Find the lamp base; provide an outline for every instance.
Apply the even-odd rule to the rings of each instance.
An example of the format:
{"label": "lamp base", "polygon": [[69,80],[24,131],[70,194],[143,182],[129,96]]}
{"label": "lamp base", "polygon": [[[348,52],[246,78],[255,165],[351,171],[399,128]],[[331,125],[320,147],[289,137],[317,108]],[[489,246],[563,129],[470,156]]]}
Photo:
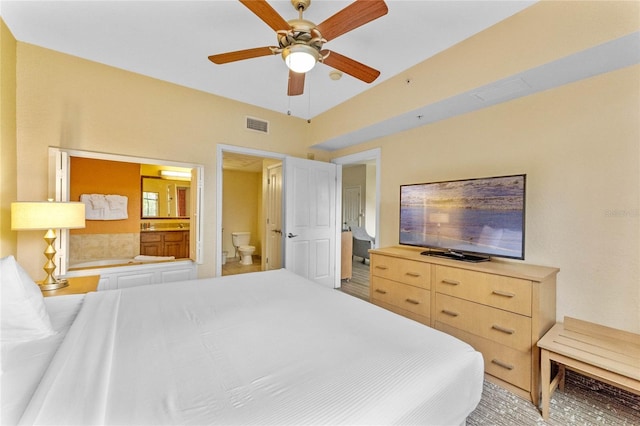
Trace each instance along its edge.
{"label": "lamp base", "polygon": [[55,282],[51,283],[42,282],[38,283],[39,287],[40,287],[41,291],[48,291],[55,290],[66,287],[69,285],[68,280],[64,279],[55,279]]}

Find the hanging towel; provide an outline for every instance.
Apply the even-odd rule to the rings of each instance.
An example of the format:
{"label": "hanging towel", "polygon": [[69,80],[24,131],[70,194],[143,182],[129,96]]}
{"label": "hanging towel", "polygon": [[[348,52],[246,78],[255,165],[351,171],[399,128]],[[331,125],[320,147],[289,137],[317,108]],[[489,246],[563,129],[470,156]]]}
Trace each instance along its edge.
{"label": "hanging towel", "polygon": [[108,209],[106,211],[106,215],[105,220],[119,220],[128,218],[127,207],[128,198],[126,196],[116,195],[106,195],[105,198],[108,205]]}
{"label": "hanging towel", "polygon": [[100,207],[96,208],[99,204],[99,199],[98,194],[82,194],[79,200],[85,204],[85,220],[104,220],[105,210],[106,204],[106,200],[104,200],[104,207]]}
{"label": "hanging towel", "polygon": [[95,210],[104,209],[108,208],[107,201],[104,195],[102,194],[90,194],[89,196],[89,200],[93,209]]}
{"label": "hanging towel", "polygon": [[171,260],[175,260],[175,256],[158,256],[142,255],[138,255],[134,257],[134,260],[139,261],[145,262],[164,261]]}
{"label": "hanging towel", "polygon": [[79,200],[85,204],[85,216],[86,220],[122,220],[128,218],[127,206],[128,200],[127,196],[117,195],[93,194],[82,194]]}

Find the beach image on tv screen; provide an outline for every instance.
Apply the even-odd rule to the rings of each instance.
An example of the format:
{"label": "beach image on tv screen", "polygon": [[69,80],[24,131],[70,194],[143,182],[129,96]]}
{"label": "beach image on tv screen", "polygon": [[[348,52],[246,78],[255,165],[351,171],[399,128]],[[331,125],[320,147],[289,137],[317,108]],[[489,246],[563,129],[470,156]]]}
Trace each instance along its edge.
{"label": "beach image on tv screen", "polygon": [[401,186],[400,199],[400,243],[404,244],[517,258],[522,258],[524,217],[525,175],[455,181]]}

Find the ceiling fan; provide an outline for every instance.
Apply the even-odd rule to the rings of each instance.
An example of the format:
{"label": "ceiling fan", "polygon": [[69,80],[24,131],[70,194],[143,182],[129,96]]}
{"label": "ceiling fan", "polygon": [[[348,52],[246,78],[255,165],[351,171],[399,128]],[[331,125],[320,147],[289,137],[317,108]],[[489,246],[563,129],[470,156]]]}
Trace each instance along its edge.
{"label": "ceiling fan", "polygon": [[289,69],[288,96],[300,95],[304,92],[305,73],[312,69],[318,61],[370,84],[379,76],[380,72],[355,60],[323,48],[325,43],[386,14],[389,10],[383,0],[357,0],[318,25],[302,18],[303,13],[309,6],[312,0],[291,0],[292,5],[299,13],[299,18],[286,21],[264,0],[238,0],[276,32],[278,46],[266,46],[212,55],[207,58],[216,64],[221,64],[264,56],[281,54]]}

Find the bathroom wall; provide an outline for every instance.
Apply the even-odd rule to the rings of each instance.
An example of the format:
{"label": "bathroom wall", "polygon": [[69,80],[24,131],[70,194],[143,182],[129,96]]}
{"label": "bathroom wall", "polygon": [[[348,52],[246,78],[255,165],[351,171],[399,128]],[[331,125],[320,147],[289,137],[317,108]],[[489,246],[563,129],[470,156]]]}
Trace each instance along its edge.
{"label": "bathroom wall", "polygon": [[261,236],[259,223],[262,212],[262,172],[246,172],[230,170],[223,170],[223,179],[222,225],[223,229],[223,250],[228,252],[228,257],[234,257],[234,251],[231,238],[231,232],[246,231],[251,232],[251,245],[256,247],[255,255],[260,255],[262,248]]}
{"label": "bathroom wall", "polygon": [[140,226],[140,165],[135,163],[128,163],[77,157],[71,156],[70,188],[70,200],[79,202],[81,194],[112,194],[128,196],[128,204],[127,208],[128,218],[124,220],[105,221],[101,220],[87,220],[85,229],[71,230],[71,234],[91,234],[124,233],[139,232]]}
{"label": "bathroom wall", "polygon": [[86,228],[70,230],[69,264],[91,260],[113,258],[128,258],[140,254],[140,164],[75,157],[71,156],[70,161],[70,200],[78,202],[81,194],[114,194],[128,196],[127,219],[106,221],[102,220],[86,220]]}

